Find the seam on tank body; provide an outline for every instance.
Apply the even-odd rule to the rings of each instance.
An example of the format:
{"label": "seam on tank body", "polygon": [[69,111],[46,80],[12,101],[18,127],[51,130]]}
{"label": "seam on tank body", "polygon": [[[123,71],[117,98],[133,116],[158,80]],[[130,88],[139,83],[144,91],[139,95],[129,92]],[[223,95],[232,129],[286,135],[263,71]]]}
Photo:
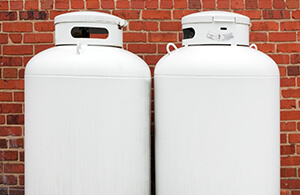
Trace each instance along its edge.
{"label": "seam on tank body", "polygon": [[229,76],[222,75],[218,76],[214,75],[215,76],[207,75],[155,75],[154,78],[274,78],[279,79],[279,76],[246,76],[248,75],[244,76],[239,76],[227,75]]}
{"label": "seam on tank body", "polygon": [[106,76],[98,75],[100,76],[90,75],[92,76],[86,75],[25,75],[25,77],[35,77],[52,78],[95,78],[112,79],[151,79],[151,77],[143,77],[127,76]]}

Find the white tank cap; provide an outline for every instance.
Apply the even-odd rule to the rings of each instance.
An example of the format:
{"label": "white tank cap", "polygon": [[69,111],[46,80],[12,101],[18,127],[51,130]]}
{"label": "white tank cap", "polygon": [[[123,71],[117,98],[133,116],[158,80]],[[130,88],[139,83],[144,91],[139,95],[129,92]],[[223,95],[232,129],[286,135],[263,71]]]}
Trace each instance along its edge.
{"label": "white tank cap", "polygon": [[91,11],[81,11],[77,12],[73,12],[60,15],[56,17],[55,16],[54,24],[62,23],[66,23],[70,22],[72,23],[83,22],[102,23],[107,23],[112,24],[119,25],[122,27],[124,27],[128,25],[127,21],[120,18],[116,16],[109,14],[99,12]]}
{"label": "white tank cap", "polygon": [[[80,44],[95,45],[113,46],[122,47],[123,43],[123,35],[122,29],[128,25],[127,21],[116,16],[109,14],[93,11],[81,11],[77,12],[73,12],[60,15],[55,17],[54,21],[55,27],[55,41],[56,45],[72,45],[80,43]],[[93,33],[98,34],[106,34],[107,37],[103,36],[100,38],[96,36],[89,36]]]}
{"label": "white tank cap", "polygon": [[222,11],[207,11],[205,12],[201,12],[188,15],[182,18],[183,34],[184,34],[183,41],[183,45],[214,45],[218,44],[227,45],[249,45],[249,31],[250,19],[246,16],[240,14]]}

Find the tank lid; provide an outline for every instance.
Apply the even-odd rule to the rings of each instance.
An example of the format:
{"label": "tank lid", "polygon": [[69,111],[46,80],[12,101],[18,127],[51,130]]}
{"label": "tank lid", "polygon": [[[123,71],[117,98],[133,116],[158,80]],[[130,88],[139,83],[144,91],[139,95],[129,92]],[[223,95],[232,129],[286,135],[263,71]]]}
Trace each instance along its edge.
{"label": "tank lid", "polygon": [[197,23],[205,23],[222,22],[233,23],[250,25],[250,19],[247,17],[240,14],[230,12],[220,11],[207,11],[205,12],[201,12],[188,15],[182,18],[182,24]]}
{"label": "tank lid", "polygon": [[77,12],[67,13],[55,17],[54,21],[55,25],[55,45],[89,45],[106,46],[123,47],[123,33],[122,29],[128,24],[126,20],[120,18],[109,14],[93,11],[79,11]]}
{"label": "tank lid", "polygon": [[105,23],[119,25],[122,27],[124,27],[128,25],[127,21],[120,18],[116,16],[109,14],[93,11],[77,11],[79,12],[75,12],[63,14],[55,17],[54,24],[63,23],[75,23],[79,22],[96,23]]}
{"label": "tank lid", "polygon": [[182,18],[183,40],[182,42],[184,46],[199,45],[226,45],[249,46],[249,31],[250,19],[246,16],[234,13],[222,11],[207,11],[205,12],[201,12],[188,15]]}

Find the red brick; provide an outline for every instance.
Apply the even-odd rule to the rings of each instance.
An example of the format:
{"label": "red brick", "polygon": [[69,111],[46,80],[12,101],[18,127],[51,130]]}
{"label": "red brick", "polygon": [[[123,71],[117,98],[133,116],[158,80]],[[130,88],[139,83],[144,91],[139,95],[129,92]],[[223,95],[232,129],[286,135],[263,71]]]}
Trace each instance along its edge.
{"label": "red brick", "polygon": [[286,190],[281,190],[280,193],[280,195],[290,195],[290,191]]}
{"label": "red brick", "polygon": [[284,0],[273,0],[273,7],[276,9],[285,9],[285,4]]}
{"label": "red brick", "polygon": [[282,179],[281,182],[281,189],[300,189],[300,179]]}
{"label": "red brick", "polygon": [[272,42],[291,42],[296,41],[296,33],[294,32],[288,32],[290,33],[284,32],[270,32],[269,35],[269,41]]}
{"label": "red brick", "polygon": [[277,67],[279,68],[280,76],[286,76],[286,67],[282,66]]}
{"label": "red brick", "polygon": [[[0,148],[7,148],[7,140],[5,139],[0,139]],[[1,164],[0,166],[2,166]],[[1,172],[1,171],[0,170],[0,172]]]}
{"label": "red brick", "polygon": [[280,125],[280,130],[283,131],[296,131],[296,122],[281,122]]}
{"label": "red brick", "polygon": [[160,0],[160,8],[163,9],[169,9],[173,8],[173,0]]}
{"label": "red brick", "polygon": [[184,16],[194,13],[198,12],[199,11],[191,10],[174,10],[173,13],[173,19],[180,19]]}
{"label": "red brick", "polygon": [[0,193],[2,193],[4,195],[8,195],[8,191],[7,187],[0,187]]}
{"label": "red brick", "polygon": [[299,0],[286,0],[286,5],[288,9],[294,9],[299,8]]}
{"label": "red brick", "polygon": [[19,124],[23,125],[24,123],[24,115],[7,115],[7,124]]}
{"label": "red brick", "polygon": [[157,20],[171,19],[171,13],[170,11],[156,10],[143,10],[142,14],[142,18],[145,19],[159,19]]}
{"label": "red brick", "polygon": [[8,34],[0,34],[0,44],[4,44],[8,43]]}
{"label": "red brick", "polygon": [[291,63],[294,64],[300,64],[300,54],[292,54],[291,57]]}
{"label": "red brick", "polygon": [[68,9],[69,7],[69,2],[70,4],[69,0],[55,0],[55,9]]}
{"label": "red brick", "polygon": [[128,50],[134,53],[155,53],[156,51],[156,45],[154,44],[129,44],[128,46]]}
{"label": "red brick", "polygon": [[300,75],[300,73],[299,66],[288,66],[287,68],[288,72],[288,76],[296,76]]}
{"label": "red brick", "polygon": [[114,0],[105,0],[101,1],[101,7],[104,9],[111,9],[115,8],[115,4]]}
{"label": "red brick", "polygon": [[131,0],[131,8],[136,9],[144,9],[144,5],[145,1],[143,0]]}
{"label": "red brick", "polygon": [[290,17],[290,12],[285,10],[264,10],[263,13],[263,18],[266,19],[289,19]]}
{"label": "red brick", "polygon": [[22,105],[20,104],[0,104],[0,112],[3,113],[22,113]]}
{"label": "red brick", "polygon": [[280,143],[287,143],[287,138],[286,134],[280,134]]}
{"label": "red brick", "polygon": [[24,81],[22,80],[0,80],[0,89],[24,89]]}
{"label": "red brick", "polygon": [[51,45],[48,44],[46,45],[36,45],[34,46],[35,50],[35,54],[36,54],[49,48],[54,47],[54,44],[49,44]]}
{"label": "red brick", "polygon": [[24,162],[24,152],[20,152],[20,161],[23,162]]}
{"label": "red brick", "polygon": [[228,5],[230,5],[229,0],[217,0],[217,8],[220,9],[229,9],[230,6]]}
{"label": "red brick", "polygon": [[1,21],[16,20],[17,18],[17,12],[13,11],[11,12],[0,12],[0,19]]}
{"label": "red brick", "polygon": [[0,10],[8,10],[8,1],[2,1],[4,0],[0,1]]}
{"label": "red brick", "polygon": [[265,21],[261,22],[263,21],[255,22],[256,21],[252,22],[251,29],[253,31],[278,31],[279,29],[279,24],[277,22],[269,21]]}
{"label": "red brick", "polygon": [[281,157],[281,166],[287,166],[300,165],[300,156],[290,156],[286,157]]}
{"label": "red brick", "polygon": [[289,145],[280,146],[281,155],[290,155],[295,153],[295,145],[293,144]]}
{"label": "red brick", "polygon": [[296,101],[294,100],[288,100],[284,99],[286,100],[281,100],[280,103],[280,108],[283,109],[295,109],[296,107]]}
{"label": "red brick", "polygon": [[39,32],[47,32],[51,31],[50,32],[54,31],[54,23],[52,22],[36,22],[34,25],[34,29]]}
{"label": "red brick", "polygon": [[254,34],[254,32],[250,32],[250,42],[266,42],[268,38],[267,35],[267,33],[259,33],[255,32]]}
{"label": "red brick", "polygon": [[[15,103],[16,102],[23,102],[24,100],[24,92],[14,92],[13,95]],[[1,97],[1,92],[0,95]]]}
{"label": "red brick", "polygon": [[7,173],[24,173],[24,165],[22,164],[4,164],[4,172]]}
{"label": "red brick", "polygon": [[16,23],[3,23],[3,31],[8,32],[31,32],[33,28],[32,27],[32,23],[25,22],[19,23],[20,22]]}
{"label": "red brick", "polygon": [[12,99],[12,93],[10,92],[0,92],[0,101],[11,101]]}
{"label": "red brick", "polygon": [[277,50],[278,52],[289,53],[300,52],[300,48],[298,43],[287,43],[285,44],[278,44],[277,46]]}
{"label": "red brick", "polygon": [[33,47],[30,45],[11,45],[7,46],[3,46],[3,54],[12,55],[20,55],[33,54]]}
{"label": "red brick", "polygon": [[146,0],[145,3],[145,8],[148,9],[157,9],[158,7],[158,0]]}
{"label": "red brick", "polygon": [[42,0],[40,1],[41,5],[41,9],[44,10],[49,9],[53,9],[54,2],[52,1],[46,0]]}
{"label": "red brick", "polygon": [[300,120],[300,111],[281,111],[281,115],[279,116],[281,116],[281,120]]}
{"label": "red brick", "polygon": [[259,8],[262,9],[271,9],[272,7],[272,0],[259,0]]}
{"label": "red brick", "polygon": [[151,42],[177,42],[177,34],[175,33],[149,33],[148,36],[148,41]]}
{"label": "red brick", "polygon": [[292,12],[292,18],[296,19],[300,19],[300,10],[296,10]]}
{"label": "red brick", "polygon": [[289,62],[289,56],[287,55],[273,54],[272,55],[268,55],[278,64],[288,64]]}
{"label": "red brick", "polygon": [[[5,115],[0,115],[0,124],[5,124],[6,120],[5,122]],[[1,133],[0,131],[0,136],[1,134]],[[0,130],[1,131],[1,127]]]}
{"label": "red brick", "polygon": [[300,21],[289,21],[285,22],[281,22],[280,24],[282,32],[283,31],[291,31],[300,30]]}
{"label": "red brick", "polygon": [[160,30],[163,31],[180,31],[182,30],[182,26],[180,21],[176,21],[178,22],[161,22],[160,25]]}
{"label": "red brick", "polygon": [[37,10],[38,9],[38,5],[39,1],[34,0],[34,1],[27,0],[26,2],[25,0],[25,9],[28,10]]}
{"label": "red brick", "polygon": [[[11,185],[16,185],[17,183],[17,177],[13,175],[1,175],[0,178],[0,184]],[[1,190],[0,193],[1,195]]]}
{"label": "red brick", "polygon": [[[300,154],[300,145],[297,145],[296,148],[297,148],[296,151],[297,149],[297,154]],[[300,172],[300,169],[297,170]]]}
{"label": "red brick", "polygon": [[23,138],[19,138],[17,139],[10,139],[9,142],[9,147],[12,148],[23,148],[24,146],[24,142]]}
{"label": "red brick", "polygon": [[52,20],[57,16],[61,14],[67,13],[67,11],[50,11],[50,19]]}
{"label": "red brick", "polygon": [[[290,195],[300,195],[300,191],[291,191],[292,194]],[[285,195],[289,195],[291,194],[287,194]],[[300,173],[297,174],[300,175]],[[288,190],[288,192],[289,192],[289,191]]]}
{"label": "red brick", "polygon": [[13,10],[22,10],[23,8],[23,1],[10,1],[10,9]]}
{"label": "red brick", "polygon": [[21,20],[47,20],[49,15],[47,11],[20,11],[20,14],[19,15]]}
{"label": "red brick", "polygon": [[292,97],[296,97],[296,98],[300,97],[300,89],[285,89],[287,90],[282,90],[282,96],[286,98]]}
{"label": "red brick", "polygon": [[19,73],[17,74],[19,74],[19,78],[24,79],[24,77],[25,69],[19,69]]}
{"label": "red brick", "polygon": [[300,143],[300,134],[289,134],[288,139],[289,139],[289,143]]}
{"label": "red brick", "polygon": [[244,1],[242,0],[231,0],[231,8],[234,9],[243,9],[244,7]]}
{"label": "red brick", "polygon": [[22,39],[22,34],[9,34],[9,36],[10,40],[14,43],[21,43]]}
{"label": "red brick", "polygon": [[112,14],[122,18],[125,19],[139,19],[140,11],[134,10],[114,10]]}
{"label": "red brick", "polygon": [[263,52],[266,53],[274,53],[275,51],[275,45],[273,44],[255,44],[258,46],[258,50]]}
{"label": "red brick", "polygon": [[18,70],[15,68],[4,68],[3,71],[3,77],[6,78],[17,78],[17,74]]}
{"label": "red brick", "polygon": [[74,9],[84,9],[84,1],[82,0],[71,0],[71,8]]}
{"label": "red brick", "polygon": [[159,60],[160,59],[164,56],[162,55],[145,55],[144,58],[145,62],[149,65],[155,65]]}
{"label": "red brick", "polygon": [[296,169],[294,168],[281,168],[281,172],[280,170],[281,173],[281,177],[296,177],[297,173],[296,175]]}
{"label": "red brick", "polygon": [[48,33],[44,34],[38,33],[40,34],[25,34],[24,37],[24,43],[52,43],[53,41],[53,34]]}
{"label": "red brick", "polygon": [[147,34],[145,33],[125,33],[123,34],[124,38],[124,42],[146,42],[147,38]]}
{"label": "red brick", "polygon": [[187,8],[187,1],[185,0],[174,0],[174,8],[177,9],[183,9]]}
{"label": "red brick", "polygon": [[5,161],[19,160],[18,159],[18,152],[16,151],[0,151],[0,160]]}
{"label": "red brick", "polygon": [[245,0],[245,8],[248,9],[257,9],[258,7],[258,0]]}
{"label": "red brick", "polygon": [[99,9],[100,8],[100,4],[98,0],[89,0],[91,1],[86,1],[86,8],[89,9]]}
{"label": "red brick", "polygon": [[24,195],[24,188],[22,187],[10,187],[9,190],[9,194],[12,195]]}
{"label": "red brick", "polygon": [[127,0],[117,0],[116,3],[116,8],[121,9],[126,9],[130,8],[130,2]]}
{"label": "red brick", "polygon": [[141,21],[133,21],[129,23],[129,26],[130,30],[134,30],[139,31],[143,30],[148,31],[157,31],[158,29],[158,24],[157,22]]}
{"label": "red brick", "polygon": [[188,8],[191,9],[200,9],[201,8],[201,4],[200,0],[189,0],[188,3]]}
{"label": "red brick", "polygon": [[261,11],[257,10],[237,10],[236,12],[243,15],[247,16],[251,19],[261,19]]}
{"label": "red brick", "polygon": [[0,57],[0,66],[21,66],[22,64],[22,58],[20,57]]}
{"label": "red brick", "polygon": [[24,185],[24,175],[19,175],[19,181],[20,185]]}
{"label": "red brick", "polygon": [[215,0],[202,0],[202,7],[205,9],[215,9],[216,4]]}

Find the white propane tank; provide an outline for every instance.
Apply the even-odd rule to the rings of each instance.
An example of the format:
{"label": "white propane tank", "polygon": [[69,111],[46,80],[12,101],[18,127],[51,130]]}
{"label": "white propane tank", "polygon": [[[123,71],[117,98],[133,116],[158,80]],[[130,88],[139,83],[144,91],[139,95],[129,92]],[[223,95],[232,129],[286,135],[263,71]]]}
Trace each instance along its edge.
{"label": "white propane tank", "polygon": [[156,168],[156,195],[280,195],[280,185],[279,108],[279,74],[278,67],[272,59],[258,50],[255,45],[248,47],[249,41],[249,18],[235,13],[210,11],[188,15],[182,19],[183,31],[183,47],[170,52],[170,43],[167,48],[169,52],[158,63],[155,70],[155,119],[156,125],[155,134]]}
{"label": "white propane tank", "polygon": [[111,15],[97,12],[76,12],[60,15],[55,18],[56,32],[56,47],[43,51],[30,60],[26,68],[25,77],[25,124],[26,128],[25,145],[25,175],[26,179],[25,190],[26,195],[145,195],[150,195],[150,88],[151,78],[149,69],[146,63],[135,55],[122,49],[122,28],[128,23],[124,20]]}

